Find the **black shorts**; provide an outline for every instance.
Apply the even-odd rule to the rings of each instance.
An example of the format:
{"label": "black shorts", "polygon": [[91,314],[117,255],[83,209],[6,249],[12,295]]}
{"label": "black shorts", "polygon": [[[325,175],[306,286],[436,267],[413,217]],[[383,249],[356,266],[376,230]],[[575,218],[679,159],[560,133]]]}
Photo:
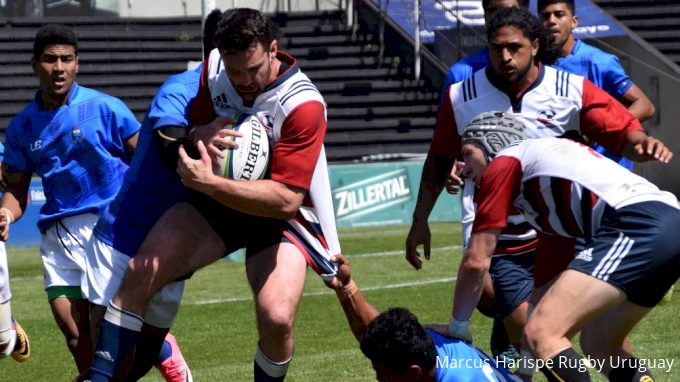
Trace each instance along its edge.
{"label": "black shorts", "polygon": [[523,254],[513,255],[493,256],[489,272],[491,276],[495,293],[495,300],[497,311],[501,318],[507,317],[524,302],[528,301],[534,285],[533,271],[534,257],[534,250]]}
{"label": "black shorts", "polygon": [[680,211],[664,203],[654,201],[633,204],[613,211],[603,218],[601,225],[592,239],[586,242],[582,250],[578,252],[568,268],[585,273],[616,286],[625,292],[630,302],[645,307],[653,307],[662,299],[665,293],[680,278],[680,235],[678,234],[680,225]]}
{"label": "black shorts", "polygon": [[193,206],[206,220],[222,240],[226,248],[225,256],[246,247],[246,257],[255,254],[271,246],[282,242],[283,238],[281,231],[276,225],[276,219],[262,217],[246,214],[223,205],[205,194],[190,189],[184,201]]}

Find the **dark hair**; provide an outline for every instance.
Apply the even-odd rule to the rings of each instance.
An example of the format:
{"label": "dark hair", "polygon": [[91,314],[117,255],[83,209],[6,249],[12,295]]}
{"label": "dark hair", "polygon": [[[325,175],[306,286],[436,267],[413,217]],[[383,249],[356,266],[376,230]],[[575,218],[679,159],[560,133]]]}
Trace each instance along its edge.
{"label": "dark hair", "polygon": [[38,61],[47,46],[56,44],[61,45],[68,45],[73,46],[76,57],[78,55],[77,38],[74,32],[67,26],[60,24],[48,24],[41,27],[38,31],[34,40],[33,53],[33,57]]}
{"label": "dark hair", "polygon": [[575,15],[575,4],[574,0],[538,0],[537,5],[537,9],[539,13],[544,9],[550,5],[559,3],[563,3],[566,4],[567,8],[571,11],[572,15]]}
{"label": "dark hair", "polygon": [[436,363],[437,352],[433,341],[414,315],[407,308],[391,308],[381,314],[373,320],[361,338],[360,347],[364,355],[372,361],[383,364],[386,368],[399,374],[403,374],[412,365],[417,365],[426,370],[430,370],[435,367]]}
{"label": "dark hair", "polygon": [[[528,8],[529,6],[529,0],[516,0],[520,7],[523,8]],[[482,7],[485,12],[488,8],[490,3],[496,0],[482,0]]]}
{"label": "dark hair", "polygon": [[204,59],[208,57],[211,51],[215,48],[214,37],[216,28],[218,24],[222,17],[222,12],[218,9],[213,9],[207,16],[204,21],[203,38],[202,37],[204,55],[205,55]]}
{"label": "dark hair", "polygon": [[588,145],[589,143],[587,139],[587,137],[583,136],[579,131],[575,130],[570,130],[557,137],[571,140],[575,142],[580,143],[584,145]]}
{"label": "dark hair", "polygon": [[560,51],[559,47],[554,45],[552,37],[548,29],[544,27],[538,19],[526,9],[520,9],[514,8],[503,8],[499,9],[492,14],[487,30],[487,38],[489,42],[501,27],[511,26],[522,30],[525,37],[532,41],[538,39],[539,45],[538,52],[536,56],[536,60],[542,63],[550,65],[556,61],[560,56]]}
{"label": "dark hair", "polygon": [[216,28],[214,39],[216,46],[222,50],[240,52],[247,50],[247,49],[261,43],[267,51],[269,46],[276,36],[276,28],[272,21],[257,10],[246,8],[236,8],[224,12]]}

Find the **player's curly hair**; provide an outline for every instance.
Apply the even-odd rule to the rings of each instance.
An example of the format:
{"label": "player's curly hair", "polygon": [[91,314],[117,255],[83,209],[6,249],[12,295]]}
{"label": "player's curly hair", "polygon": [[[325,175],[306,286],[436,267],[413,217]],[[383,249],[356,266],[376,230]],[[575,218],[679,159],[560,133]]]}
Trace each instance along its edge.
{"label": "player's curly hair", "polygon": [[538,0],[537,5],[537,9],[539,13],[545,8],[550,5],[559,3],[563,3],[566,4],[567,8],[571,11],[572,15],[575,15],[575,4],[574,0]]}
{"label": "player's curly hair", "polygon": [[36,34],[33,47],[33,56],[37,61],[43,53],[46,47],[50,45],[68,45],[73,46],[76,57],[78,55],[77,38],[74,32],[68,27],[62,24],[48,24],[41,27]]}
{"label": "player's curly hair", "polygon": [[413,314],[407,308],[391,308],[381,314],[373,320],[361,338],[360,347],[364,355],[372,361],[383,364],[387,369],[402,375],[412,365],[417,365],[426,370],[430,370],[435,367],[437,354],[434,342]]}
{"label": "player's curly hair", "polygon": [[536,60],[544,64],[550,65],[556,61],[560,56],[560,47],[553,44],[553,39],[549,29],[545,28],[537,18],[526,9],[510,8],[505,7],[499,9],[492,14],[487,31],[487,37],[488,41],[492,40],[498,30],[503,27],[510,26],[517,28],[523,31],[524,36],[531,41],[538,40],[539,44],[538,52],[536,56]]}
{"label": "player's curly hair", "polygon": [[224,12],[216,28],[214,38],[215,45],[221,50],[237,52],[241,52],[260,43],[268,50],[270,44],[276,37],[277,29],[274,23],[259,11],[247,8],[234,8]]}

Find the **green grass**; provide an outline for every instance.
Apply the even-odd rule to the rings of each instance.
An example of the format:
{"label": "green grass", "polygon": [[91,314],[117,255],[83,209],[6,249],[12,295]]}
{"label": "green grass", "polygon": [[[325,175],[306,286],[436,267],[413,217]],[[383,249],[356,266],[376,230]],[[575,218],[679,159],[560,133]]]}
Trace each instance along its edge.
{"label": "green grass", "polygon": [[[243,263],[221,261],[199,272],[188,282],[182,307],[173,330],[197,381],[252,381],[252,362],[257,337],[252,296],[246,281]],[[454,278],[460,261],[460,226],[456,224],[432,224],[433,242],[432,259],[419,271],[413,270],[404,259],[403,250],[408,227],[397,226],[340,230],[340,237],[344,252],[352,262],[354,277],[360,287],[366,289],[365,295],[380,311],[392,306],[406,306],[419,316],[422,323],[447,322],[450,312]],[[309,272],[305,291],[296,320],[296,347],[295,358],[286,381],[373,381],[375,376],[368,361],[363,358],[349,329],[337,300],[314,273]],[[32,346],[32,357],[27,363],[19,364],[9,360],[0,362],[0,381],[69,381],[78,373],[50,312],[42,286],[42,268],[37,249],[9,248],[13,313],[29,333]],[[671,304],[655,309],[631,335],[637,353],[643,358],[660,358],[676,360],[670,373],[655,371],[656,381],[680,381],[680,344],[676,322],[680,312],[680,296],[675,296]],[[488,342],[491,320],[476,313],[471,328],[477,345],[488,352]],[[160,375],[153,370],[143,381],[162,381]],[[546,381],[541,374],[534,381]],[[592,380],[605,381],[598,376]],[[446,251],[436,248],[449,247]]]}

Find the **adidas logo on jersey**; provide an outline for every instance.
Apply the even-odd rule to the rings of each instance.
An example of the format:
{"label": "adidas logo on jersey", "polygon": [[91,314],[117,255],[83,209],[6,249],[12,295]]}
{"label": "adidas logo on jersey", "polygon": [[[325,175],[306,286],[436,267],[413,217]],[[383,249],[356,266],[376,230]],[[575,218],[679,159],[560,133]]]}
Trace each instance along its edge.
{"label": "adidas logo on jersey", "polygon": [[222,93],[212,99],[214,106],[221,108],[229,108],[230,106],[227,100],[225,93]]}
{"label": "adidas logo on jersey", "polygon": [[592,248],[588,248],[588,249],[583,250],[574,258],[577,259],[578,259],[590,262],[591,260],[592,262],[592,253],[593,249]]}

